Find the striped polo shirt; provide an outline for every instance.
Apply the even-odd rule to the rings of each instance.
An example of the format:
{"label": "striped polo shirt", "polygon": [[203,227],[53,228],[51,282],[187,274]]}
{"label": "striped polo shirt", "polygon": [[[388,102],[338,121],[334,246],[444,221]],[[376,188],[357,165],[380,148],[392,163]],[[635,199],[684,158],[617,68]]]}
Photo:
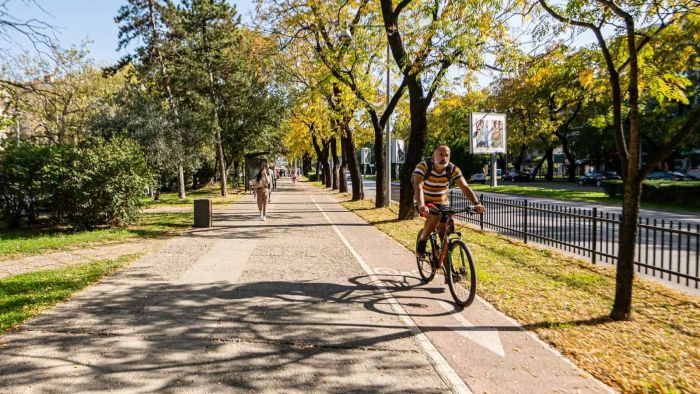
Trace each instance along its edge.
{"label": "striped polo shirt", "polygon": [[433,164],[431,173],[426,176],[427,166],[427,162],[420,162],[416,167],[414,171],[414,175],[421,175],[424,179],[423,187],[425,203],[431,203],[448,204],[448,193],[450,182],[458,179],[463,176],[461,170],[455,165],[450,163],[448,165],[452,166],[451,179],[448,179],[447,174],[447,167],[443,168],[441,172],[438,173],[435,168],[435,164]]}

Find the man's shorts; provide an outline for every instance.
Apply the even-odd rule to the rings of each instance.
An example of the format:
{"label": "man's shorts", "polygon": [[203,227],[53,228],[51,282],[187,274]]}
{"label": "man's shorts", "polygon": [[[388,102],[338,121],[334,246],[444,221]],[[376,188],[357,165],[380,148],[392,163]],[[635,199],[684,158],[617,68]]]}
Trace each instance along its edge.
{"label": "man's shorts", "polygon": [[[449,210],[449,205],[445,204],[436,203],[426,203],[426,205],[431,204],[431,210],[433,210],[444,211]],[[448,217],[446,216],[441,216],[440,223],[447,223]]]}

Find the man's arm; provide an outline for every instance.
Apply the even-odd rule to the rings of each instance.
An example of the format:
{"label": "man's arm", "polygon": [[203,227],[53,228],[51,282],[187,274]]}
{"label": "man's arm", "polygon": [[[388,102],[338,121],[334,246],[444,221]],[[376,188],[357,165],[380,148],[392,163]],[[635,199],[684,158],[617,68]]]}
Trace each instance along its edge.
{"label": "man's arm", "polygon": [[474,208],[477,213],[484,213],[485,209],[481,202],[476,195],[469,185],[468,185],[464,176],[460,176],[456,181],[457,185],[465,196],[473,203],[475,204]]}
{"label": "man's arm", "polygon": [[414,173],[412,177],[412,180],[414,192],[414,202],[418,210],[422,214],[427,213],[427,208],[425,207],[425,203],[423,189],[424,177],[418,174]]}

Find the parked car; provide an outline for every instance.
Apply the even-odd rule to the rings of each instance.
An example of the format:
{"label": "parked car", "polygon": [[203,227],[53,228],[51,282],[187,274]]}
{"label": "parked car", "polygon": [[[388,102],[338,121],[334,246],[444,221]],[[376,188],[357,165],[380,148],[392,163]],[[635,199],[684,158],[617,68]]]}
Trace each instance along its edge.
{"label": "parked car", "polygon": [[527,182],[531,181],[533,177],[532,170],[530,169],[524,169],[519,172],[517,176],[515,177],[514,182]]}
{"label": "parked car", "polygon": [[474,183],[478,183],[485,184],[487,179],[485,174],[481,173],[475,173],[477,174],[473,174],[470,178],[470,182]]}
{"label": "parked car", "polygon": [[602,186],[602,181],[612,179],[622,179],[616,172],[608,172],[592,171],[580,177],[577,183],[582,186],[585,185],[594,185],[599,187]]}
{"label": "parked car", "polygon": [[647,175],[647,179],[652,180],[691,180],[695,178],[684,173],[679,172],[665,171],[654,171]]}
{"label": "parked car", "polygon": [[603,172],[603,173],[607,180],[620,180],[622,179],[620,175],[616,172],[612,171],[607,171]]}
{"label": "parked car", "polygon": [[672,179],[683,180],[697,180],[698,178],[689,174],[681,172],[675,171],[671,174],[675,177]]}
{"label": "parked car", "polygon": [[517,171],[510,171],[503,175],[502,179],[505,181],[515,181],[519,174]]}

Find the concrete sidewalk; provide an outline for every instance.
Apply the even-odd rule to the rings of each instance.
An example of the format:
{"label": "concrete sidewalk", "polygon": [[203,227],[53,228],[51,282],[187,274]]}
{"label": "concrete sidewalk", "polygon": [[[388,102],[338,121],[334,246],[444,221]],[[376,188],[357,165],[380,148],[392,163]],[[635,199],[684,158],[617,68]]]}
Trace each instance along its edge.
{"label": "concrete sidewalk", "polygon": [[311,187],[280,182],[266,222],[260,222],[251,196],[215,215],[215,228],[196,230],[175,238],[111,278],[80,293],[76,298],[37,317],[17,332],[0,337],[0,393],[112,391],[119,392],[449,392],[603,392],[608,389],[579,370],[483,302],[461,312],[455,311],[441,283],[419,286],[411,253],[342,207],[328,193]]}

